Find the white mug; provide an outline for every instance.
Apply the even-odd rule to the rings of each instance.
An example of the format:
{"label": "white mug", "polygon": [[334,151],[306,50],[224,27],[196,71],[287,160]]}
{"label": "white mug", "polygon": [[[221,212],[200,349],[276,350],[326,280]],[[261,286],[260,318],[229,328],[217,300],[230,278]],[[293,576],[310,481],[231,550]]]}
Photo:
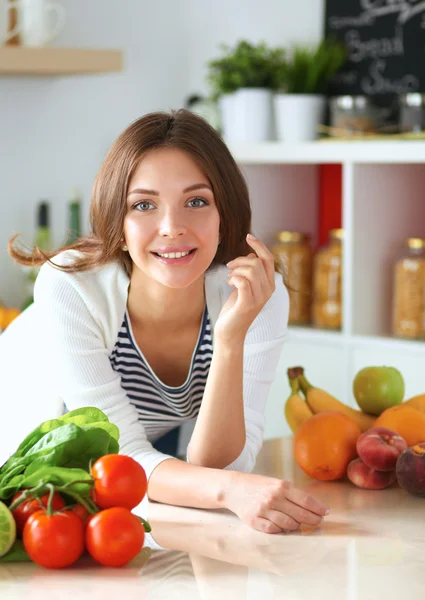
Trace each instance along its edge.
{"label": "white mug", "polygon": [[12,8],[18,7],[19,2],[16,1],[0,0],[0,45],[4,44],[12,38],[19,32],[20,28],[19,21],[13,29],[9,30],[9,10]]}
{"label": "white mug", "polygon": [[66,12],[64,7],[60,4],[46,0],[19,0],[19,18],[18,20],[21,44],[24,46],[45,46],[61,33],[64,27]]}

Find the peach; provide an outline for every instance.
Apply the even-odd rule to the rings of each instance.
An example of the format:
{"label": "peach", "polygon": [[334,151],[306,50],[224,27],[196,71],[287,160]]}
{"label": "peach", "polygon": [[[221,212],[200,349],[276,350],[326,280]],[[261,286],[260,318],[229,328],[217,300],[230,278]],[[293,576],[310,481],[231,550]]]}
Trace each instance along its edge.
{"label": "peach", "polygon": [[393,484],[396,479],[395,470],[389,471],[379,471],[372,469],[365,464],[360,458],[356,458],[349,463],[347,470],[347,476],[350,481],[358,487],[365,489],[378,490],[386,488]]}
{"label": "peach", "polygon": [[398,458],[396,466],[396,477],[401,488],[413,495],[425,497],[425,441],[405,450]]}
{"label": "peach", "polygon": [[361,459],[369,468],[380,471],[390,471],[395,469],[398,457],[407,447],[406,441],[396,432],[390,429],[383,427],[373,427],[360,435],[356,443],[357,453]]}

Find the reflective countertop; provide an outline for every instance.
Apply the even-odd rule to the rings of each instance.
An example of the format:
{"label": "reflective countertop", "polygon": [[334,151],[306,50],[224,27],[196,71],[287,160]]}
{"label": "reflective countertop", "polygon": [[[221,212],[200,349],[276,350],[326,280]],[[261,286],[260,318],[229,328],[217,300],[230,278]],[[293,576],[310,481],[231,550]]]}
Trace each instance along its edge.
{"label": "reflective countertop", "polygon": [[248,600],[297,599],[332,600],[399,600],[404,597],[421,598],[425,593],[425,499],[410,496],[396,485],[383,491],[362,490],[345,481],[333,482],[319,482],[306,477],[292,461],[292,438],[283,438],[265,442],[257,461],[255,472],[287,479],[320,498],[330,506],[331,513],[318,528],[302,527],[298,533],[270,535],[254,531],[228,511],[211,511],[174,507],[153,503],[148,507],[153,539],[163,550],[146,547],[127,567],[113,569],[97,566],[87,555],[69,568],[61,570],[48,570],[31,563],[0,564],[0,599],[63,600],[106,600],[115,598],[146,600],[168,599],[205,600]]}

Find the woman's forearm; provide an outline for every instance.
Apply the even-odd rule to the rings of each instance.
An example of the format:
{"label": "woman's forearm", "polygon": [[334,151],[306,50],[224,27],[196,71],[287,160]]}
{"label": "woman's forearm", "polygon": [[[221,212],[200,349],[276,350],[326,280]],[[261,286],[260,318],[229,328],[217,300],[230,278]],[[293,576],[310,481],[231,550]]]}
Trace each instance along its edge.
{"label": "woman's forearm", "polygon": [[235,460],[243,450],[246,439],[243,399],[243,339],[230,343],[216,340],[208,378],[196,423],[188,448],[188,459],[190,463],[201,466],[220,469],[224,468]]}
{"label": "woman's forearm", "polygon": [[233,472],[216,469],[209,469],[187,463],[178,459],[167,459],[159,464],[153,471],[148,481],[148,496],[150,500],[172,505],[208,509],[215,509],[226,508],[227,491],[232,484]]}

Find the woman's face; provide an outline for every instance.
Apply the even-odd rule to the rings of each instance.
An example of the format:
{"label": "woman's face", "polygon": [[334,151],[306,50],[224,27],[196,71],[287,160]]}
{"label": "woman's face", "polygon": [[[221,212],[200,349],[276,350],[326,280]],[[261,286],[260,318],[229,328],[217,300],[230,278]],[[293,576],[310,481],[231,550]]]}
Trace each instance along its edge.
{"label": "woman's face", "polygon": [[127,198],[127,211],[124,221],[124,238],[135,269],[164,285],[173,288],[182,288],[187,287],[204,274],[215,256],[219,240],[219,215],[210,183],[191,157],[183,151],[176,149],[161,148],[150,152],[143,158],[131,178]]}

